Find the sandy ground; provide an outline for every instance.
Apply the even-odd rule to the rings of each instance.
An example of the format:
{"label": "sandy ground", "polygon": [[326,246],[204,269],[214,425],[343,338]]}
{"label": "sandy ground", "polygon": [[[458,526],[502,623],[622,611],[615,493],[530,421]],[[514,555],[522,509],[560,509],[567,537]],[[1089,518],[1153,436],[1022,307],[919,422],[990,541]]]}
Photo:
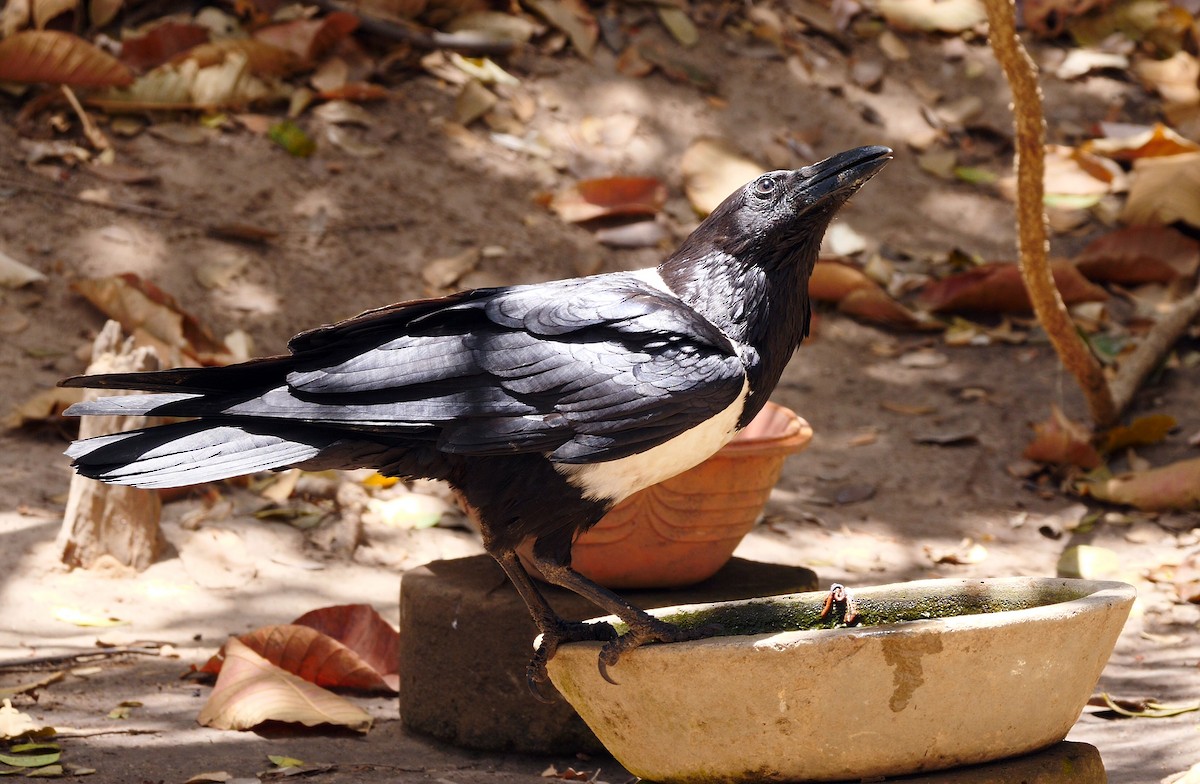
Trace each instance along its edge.
{"label": "sandy ground", "polygon": [[[792,131],[813,139],[818,158],[856,144],[886,143],[899,150],[895,163],[857,197],[842,219],[876,247],[923,257],[959,247],[987,258],[1013,258],[1012,208],[988,189],[936,180],[918,169],[904,142],[921,125],[915,84],[931,84],[951,99],[971,92],[986,98],[982,124],[1007,132],[1006,93],[985,49],[969,48],[983,75],[969,81],[933,40],[912,39],[913,60],[890,66],[879,92],[802,84],[778,61],[742,57],[713,37],[686,57],[719,75],[719,101],[657,76],[640,81],[619,76],[603,51],[591,65],[569,59],[525,58],[516,69],[537,109],[529,127],[549,142],[548,160],[505,151],[477,129],[466,136],[445,131],[454,92],[423,75],[399,84],[388,101],[369,107],[376,124],[362,136],[387,148],[384,157],[361,160],[325,147],[311,160],[297,160],[247,132],[214,132],[201,145],[181,146],[147,133],[117,141],[119,161],[157,172],[157,186],[114,185],[74,173],[60,186],[24,169],[11,121],[0,126],[0,247],[50,276],[45,285],[0,295],[30,323],[0,343],[0,399],[18,401],[84,368],[79,353],[103,320],[68,287],[75,278],[134,271],[155,281],[220,334],[239,328],[252,335],[259,353],[275,353],[295,331],[430,291],[419,274],[427,262],[473,248],[496,247],[459,285],[522,282],[652,264],[662,251],[605,249],[586,230],[564,224],[531,201],[534,193],[586,176],[616,173],[658,175],[670,188],[669,225],[680,237],[691,227],[677,163],[697,135],[722,135],[772,166],[802,164],[778,139]],[[404,733],[394,699],[362,699],[378,723],[369,735],[218,732],[194,724],[208,688],[178,678],[189,664],[204,661],[228,634],[290,619],[311,608],[366,601],[395,623],[399,573],[426,560],[480,552],[473,535],[453,528],[411,532],[372,528],[355,558],[337,558],[313,549],[302,531],[252,518],[258,497],[237,489],[205,520],[198,499],[169,504],[163,516],[172,551],[136,578],[67,571],[57,566],[53,547],[67,490],[66,425],[54,424],[0,434],[0,661],[145,640],[169,643],[181,658],[126,656],[104,659],[13,703],[39,721],[80,731],[63,741],[66,762],[95,768],[94,782],[178,782],[210,769],[245,778],[267,768],[267,753],[337,764],[314,781],[537,781],[548,764],[601,771],[606,782],[627,778],[611,760],[547,759],[464,752]],[[1144,574],[1197,546],[1197,515],[1112,515],[1085,535],[1068,530],[1093,508],[1006,472],[1053,402],[1080,416],[1082,403],[1046,343],[952,349],[933,337],[890,333],[828,313],[789,369],[774,399],[806,415],[818,433],[810,451],[790,461],[762,524],[742,543],[739,556],[811,566],[823,580],[862,585],[930,576],[1051,575],[1064,548],[1084,542],[1112,548],[1141,597],[1099,688],[1119,696],[1182,703],[1200,701],[1200,607],[1173,603],[1169,589],[1144,580]],[[1069,736],[1100,748],[1111,782],[1152,784],[1200,760],[1196,713],[1163,720],[1102,718],[1088,711]],[[1120,80],[1096,76],[1077,83],[1046,82],[1051,138],[1068,139],[1118,106],[1130,122],[1152,116],[1144,95]],[[255,247],[209,238],[192,223],[140,216],[10,187],[9,179],[67,193],[106,187],[112,200],[167,208],[208,223],[249,222],[282,232],[268,247]],[[1185,438],[1200,429],[1199,368],[1168,371],[1140,396],[1138,410],[1168,412],[1180,420],[1180,432],[1142,455],[1157,463],[1192,455]],[[207,525],[233,530],[243,546],[218,565],[184,557]],[[583,126],[614,116],[636,119],[634,136],[610,146],[581,132]],[[985,545],[988,557],[971,565],[935,565],[928,551],[956,548],[965,536]],[[78,628],[54,617],[60,607],[124,620],[109,630]],[[916,437],[959,430],[976,434],[962,446],[915,443]],[[227,265],[242,271],[214,289],[203,286],[204,270]],[[1054,240],[1056,252],[1068,253],[1089,239],[1088,232]],[[28,681],[39,673],[5,668],[0,687]],[[106,717],[123,699],[141,702],[124,721]],[[932,407],[924,417],[895,413],[882,403]],[[221,569],[236,575],[234,587],[206,587]],[[999,161],[985,145],[980,159]],[[907,361],[920,348],[928,361]]]}

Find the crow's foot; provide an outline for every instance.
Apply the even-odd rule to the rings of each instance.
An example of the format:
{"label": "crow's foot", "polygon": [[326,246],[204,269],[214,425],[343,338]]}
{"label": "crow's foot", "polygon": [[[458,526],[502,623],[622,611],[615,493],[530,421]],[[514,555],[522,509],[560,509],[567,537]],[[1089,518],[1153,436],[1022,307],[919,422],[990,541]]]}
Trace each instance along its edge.
{"label": "crow's foot", "polygon": [[614,686],[618,683],[608,674],[608,668],[614,666],[622,655],[648,642],[660,642],[669,643],[701,639],[717,635],[723,630],[718,624],[692,628],[682,628],[648,616],[636,624],[631,624],[628,631],[604,645],[600,654],[598,664],[601,676]]}
{"label": "crow's foot", "polygon": [[542,688],[550,681],[546,668],[547,663],[555,654],[560,644],[579,641],[595,641],[610,642],[617,638],[615,630],[609,623],[591,623],[559,621],[550,629],[542,633],[541,641],[527,667],[527,684],[530,691],[537,700],[546,703],[553,703],[553,696],[547,696]]}
{"label": "crow's foot", "polygon": [[853,595],[843,584],[833,583],[827,596],[820,615],[823,620],[835,616],[835,612],[839,613],[845,626],[857,625],[858,617],[857,607]]}

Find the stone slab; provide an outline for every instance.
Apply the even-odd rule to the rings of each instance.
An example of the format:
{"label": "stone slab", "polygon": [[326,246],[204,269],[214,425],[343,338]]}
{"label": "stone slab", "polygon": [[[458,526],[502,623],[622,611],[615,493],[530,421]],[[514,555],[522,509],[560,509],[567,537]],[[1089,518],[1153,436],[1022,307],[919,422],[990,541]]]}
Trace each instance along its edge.
{"label": "stone slab", "polygon": [[[603,747],[570,705],[556,696],[552,704],[539,703],[526,688],[525,673],[537,631],[521,599],[496,562],[487,555],[433,562],[403,574],[400,595],[400,710],[404,727],[471,749],[563,754],[603,752]],[[807,568],[733,559],[712,578],[684,589],[622,592],[636,606],[649,608],[816,590],[818,576]],[[544,584],[542,590],[553,607],[567,620],[583,620],[603,613],[574,593]]]}

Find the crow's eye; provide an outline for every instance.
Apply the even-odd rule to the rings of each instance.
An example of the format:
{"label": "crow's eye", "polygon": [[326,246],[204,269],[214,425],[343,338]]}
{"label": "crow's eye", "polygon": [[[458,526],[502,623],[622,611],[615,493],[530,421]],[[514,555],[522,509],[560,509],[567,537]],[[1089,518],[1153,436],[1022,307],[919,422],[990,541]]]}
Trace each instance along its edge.
{"label": "crow's eye", "polygon": [[769,175],[763,175],[756,180],[754,184],[754,192],[756,196],[763,198],[768,198],[774,195],[778,189],[778,184],[775,178]]}

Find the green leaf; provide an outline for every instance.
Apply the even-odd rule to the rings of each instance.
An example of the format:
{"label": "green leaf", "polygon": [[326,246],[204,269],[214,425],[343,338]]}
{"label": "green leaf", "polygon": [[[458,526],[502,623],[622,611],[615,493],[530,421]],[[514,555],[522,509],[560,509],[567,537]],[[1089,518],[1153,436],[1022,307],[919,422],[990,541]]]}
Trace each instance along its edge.
{"label": "green leaf", "polygon": [[52,764],[29,771],[25,777],[59,777],[64,775],[64,770],[62,765],[56,764]]}
{"label": "green leaf", "polygon": [[956,178],[968,183],[978,185],[984,185],[991,184],[997,181],[999,177],[995,173],[982,168],[965,166],[957,166],[953,171]]}
{"label": "green leaf", "polygon": [[298,126],[289,120],[284,120],[272,126],[268,131],[269,138],[293,156],[306,158],[311,156],[316,151],[316,143]]}
{"label": "green leaf", "polygon": [[22,754],[34,751],[61,751],[61,746],[56,743],[24,743],[11,746],[8,751],[12,753]]}
{"label": "green leaf", "polygon": [[61,752],[57,751],[52,753],[33,755],[20,755],[0,754],[0,762],[13,766],[23,768],[35,768],[57,763],[61,757]]}
{"label": "green leaf", "polygon": [[305,763],[298,759],[291,757],[279,755],[267,755],[268,759],[276,766],[280,768],[285,768],[302,767]]}

